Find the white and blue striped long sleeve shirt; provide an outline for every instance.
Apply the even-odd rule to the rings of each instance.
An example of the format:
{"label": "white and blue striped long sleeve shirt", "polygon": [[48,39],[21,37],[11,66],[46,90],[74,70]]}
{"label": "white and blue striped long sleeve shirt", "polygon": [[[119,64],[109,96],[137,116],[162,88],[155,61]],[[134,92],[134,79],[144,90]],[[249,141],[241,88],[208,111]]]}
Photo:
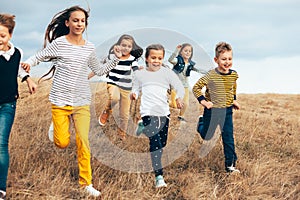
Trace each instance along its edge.
{"label": "white and blue striped long sleeve shirt", "polygon": [[68,42],[65,36],[61,36],[50,43],[47,47],[40,51],[35,55],[31,57],[25,62],[33,66],[37,65],[39,62],[43,62],[51,60],[56,67],[56,71],[53,78],[52,86],[49,97],[50,102],[55,105],[60,106],[70,105],[71,106],[78,106],[89,105],[91,102],[91,91],[88,79],[89,68],[96,74],[100,76],[105,74],[116,66],[119,61],[119,59],[115,56],[108,62],[104,64],[98,60],[96,53],[94,44],[88,41],[83,45],[74,45]]}

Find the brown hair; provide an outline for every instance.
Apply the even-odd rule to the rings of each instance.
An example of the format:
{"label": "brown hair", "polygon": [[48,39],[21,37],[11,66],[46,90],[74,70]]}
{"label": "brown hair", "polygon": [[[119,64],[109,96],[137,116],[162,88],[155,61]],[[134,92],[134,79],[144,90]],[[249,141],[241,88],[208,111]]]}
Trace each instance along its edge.
{"label": "brown hair", "polygon": [[109,50],[109,54],[111,54],[113,51],[114,46],[116,45],[120,45],[123,39],[124,40],[131,40],[132,42],[132,49],[130,53],[133,56],[137,59],[140,58],[143,52],[143,49],[138,45],[133,37],[133,36],[126,34],[122,34],[124,35],[121,35],[117,42],[113,45],[111,47]]}
{"label": "brown hair", "polygon": [[44,39],[44,47],[46,47],[48,41],[50,43],[57,38],[61,36],[66,35],[69,33],[69,26],[68,28],[65,24],[65,21],[68,21],[70,17],[71,13],[75,12],[76,11],[81,11],[85,14],[85,18],[86,28],[88,24],[89,11],[87,11],[84,9],[78,6],[73,6],[71,7],[66,9],[56,14],[51,21],[46,30],[45,36]]}
{"label": "brown hair", "polygon": [[[149,45],[146,49],[145,56],[145,60],[147,60],[147,59],[149,55],[151,50],[162,50],[163,52],[163,56],[165,55],[165,51],[164,47],[160,44],[153,44]],[[147,61],[146,61],[146,65],[148,64]]]}
{"label": "brown hair", "polygon": [[228,51],[232,51],[232,49],[231,45],[225,42],[220,42],[216,45],[215,52],[215,57],[219,57],[220,54],[225,52]]}
{"label": "brown hair", "polygon": [[10,35],[12,35],[15,25],[15,15],[5,14],[0,14],[0,25],[7,27]]}
{"label": "brown hair", "polygon": [[[44,48],[46,47],[47,43],[50,43],[57,38],[61,36],[66,35],[69,33],[69,26],[68,28],[65,24],[66,19],[68,21],[72,13],[76,11],[82,11],[85,15],[85,24],[87,28],[88,22],[89,12],[82,8],[78,6],[73,6],[71,7],[66,9],[58,13],[53,17],[51,21],[47,27],[44,38]],[[49,71],[41,77],[38,81],[38,83],[45,77],[52,73],[51,77],[44,80],[48,80],[51,79],[54,75],[56,68],[54,64]]]}
{"label": "brown hair", "polygon": [[181,48],[179,52],[179,54],[180,56],[182,51],[186,46],[190,46],[191,48],[191,55],[189,59],[190,61],[192,59],[193,53],[193,48],[191,44],[187,43],[183,43]]}

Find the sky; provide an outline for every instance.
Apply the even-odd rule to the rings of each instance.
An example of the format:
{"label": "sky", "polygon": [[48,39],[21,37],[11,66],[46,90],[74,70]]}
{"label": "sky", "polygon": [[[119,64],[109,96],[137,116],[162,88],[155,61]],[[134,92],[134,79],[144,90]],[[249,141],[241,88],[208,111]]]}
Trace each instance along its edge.
{"label": "sky", "polygon": [[[8,13],[16,15],[16,25],[12,40],[13,44],[23,50],[25,59],[32,55],[42,48],[45,29],[54,15],[68,7],[75,5],[79,5],[85,8],[90,8],[90,15],[88,28],[85,37],[96,45],[98,50],[107,51],[109,46],[104,44],[112,44],[122,33],[132,33],[135,37],[136,41],[144,47],[151,43],[162,43],[166,48],[167,52],[172,52],[178,44],[189,41],[195,48],[193,57],[196,61],[197,67],[207,69],[215,65],[213,61],[215,45],[221,41],[229,42],[233,48],[233,67],[239,74],[237,93],[267,93],[300,94],[300,22],[300,1],[296,0],[189,0],[182,1],[163,0],[117,0],[113,1],[105,0],[38,0],[9,0],[1,0],[0,13]],[[199,78],[193,74],[192,83]],[[36,67],[46,73],[44,67]],[[35,74],[41,72],[37,70]]]}

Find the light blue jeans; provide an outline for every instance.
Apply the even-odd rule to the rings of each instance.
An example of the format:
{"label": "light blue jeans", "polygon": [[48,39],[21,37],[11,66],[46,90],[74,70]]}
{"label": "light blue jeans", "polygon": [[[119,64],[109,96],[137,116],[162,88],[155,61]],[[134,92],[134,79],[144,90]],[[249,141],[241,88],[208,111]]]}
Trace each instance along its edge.
{"label": "light blue jeans", "polygon": [[15,115],[16,107],[16,101],[9,103],[0,104],[0,190],[5,191],[6,191],[6,185],[8,172],[9,164],[9,157],[8,146],[11,129],[13,124]]}

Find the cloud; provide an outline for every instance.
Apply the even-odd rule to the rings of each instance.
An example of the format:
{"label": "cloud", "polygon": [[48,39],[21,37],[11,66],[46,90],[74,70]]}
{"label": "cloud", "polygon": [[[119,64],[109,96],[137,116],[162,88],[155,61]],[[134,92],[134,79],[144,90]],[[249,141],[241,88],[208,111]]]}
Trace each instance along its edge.
{"label": "cloud", "polygon": [[[228,42],[233,46],[235,59],[244,61],[242,66],[257,63],[254,66],[254,71],[267,64],[282,68],[276,64],[286,58],[293,58],[300,54],[300,38],[299,13],[300,2],[296,0],[242,0],[238,1],[232,0],[225,1],[205,0],[200,1],[196,0],[174,2],[171,0],[160,1],[162,0],[133,0],[129,1],[89,0],[88,2],[91,10],[87,35],[89,40],[98,45],[115,36],[138,29],[149,27],[154,27],[176,31],[190,38],[202,47],[212,59],[214,55],[214,50],[215,44],[222,40]],[[12,13],[16,15],[17,25],[13,37],[13,43],[23,49],[25,56],[31,55],[42,47],[44,31],[54,14],[64,9],[73,5],[79,5],[87,9],[87,1],[83,0],[69,0],[63,1],[55,0],[51,1],[21,0],[1,1],[0,12]],[[241,73],[247,75],[252,73],[245,73],[242,69]],[[247,88],[247,84],[242,83],[243,87]],[[157,34],[158,42],[161,38]],[[247,71],[252,70],[253,65],[251,69],[247,67]],[[266,59],[270,59],[268,64]],[[259,88],[264,88],[264,84]],[[251,91],[251,87],[246,91]],[[291,79],[296,81],[299,79]]]}
{"label": "cloud", "polygon": [[300,56],[294,56],[290,57],[269,57],[259,60],[251,61],[243,59],[237,59],[234,61],[234,65],[240,76],[238,83],[239,93],[280,93],[284,94],[289,93],[298,94],[300,93],[299,80],[300,68],[295,66],[295,64],[300,63]]}

